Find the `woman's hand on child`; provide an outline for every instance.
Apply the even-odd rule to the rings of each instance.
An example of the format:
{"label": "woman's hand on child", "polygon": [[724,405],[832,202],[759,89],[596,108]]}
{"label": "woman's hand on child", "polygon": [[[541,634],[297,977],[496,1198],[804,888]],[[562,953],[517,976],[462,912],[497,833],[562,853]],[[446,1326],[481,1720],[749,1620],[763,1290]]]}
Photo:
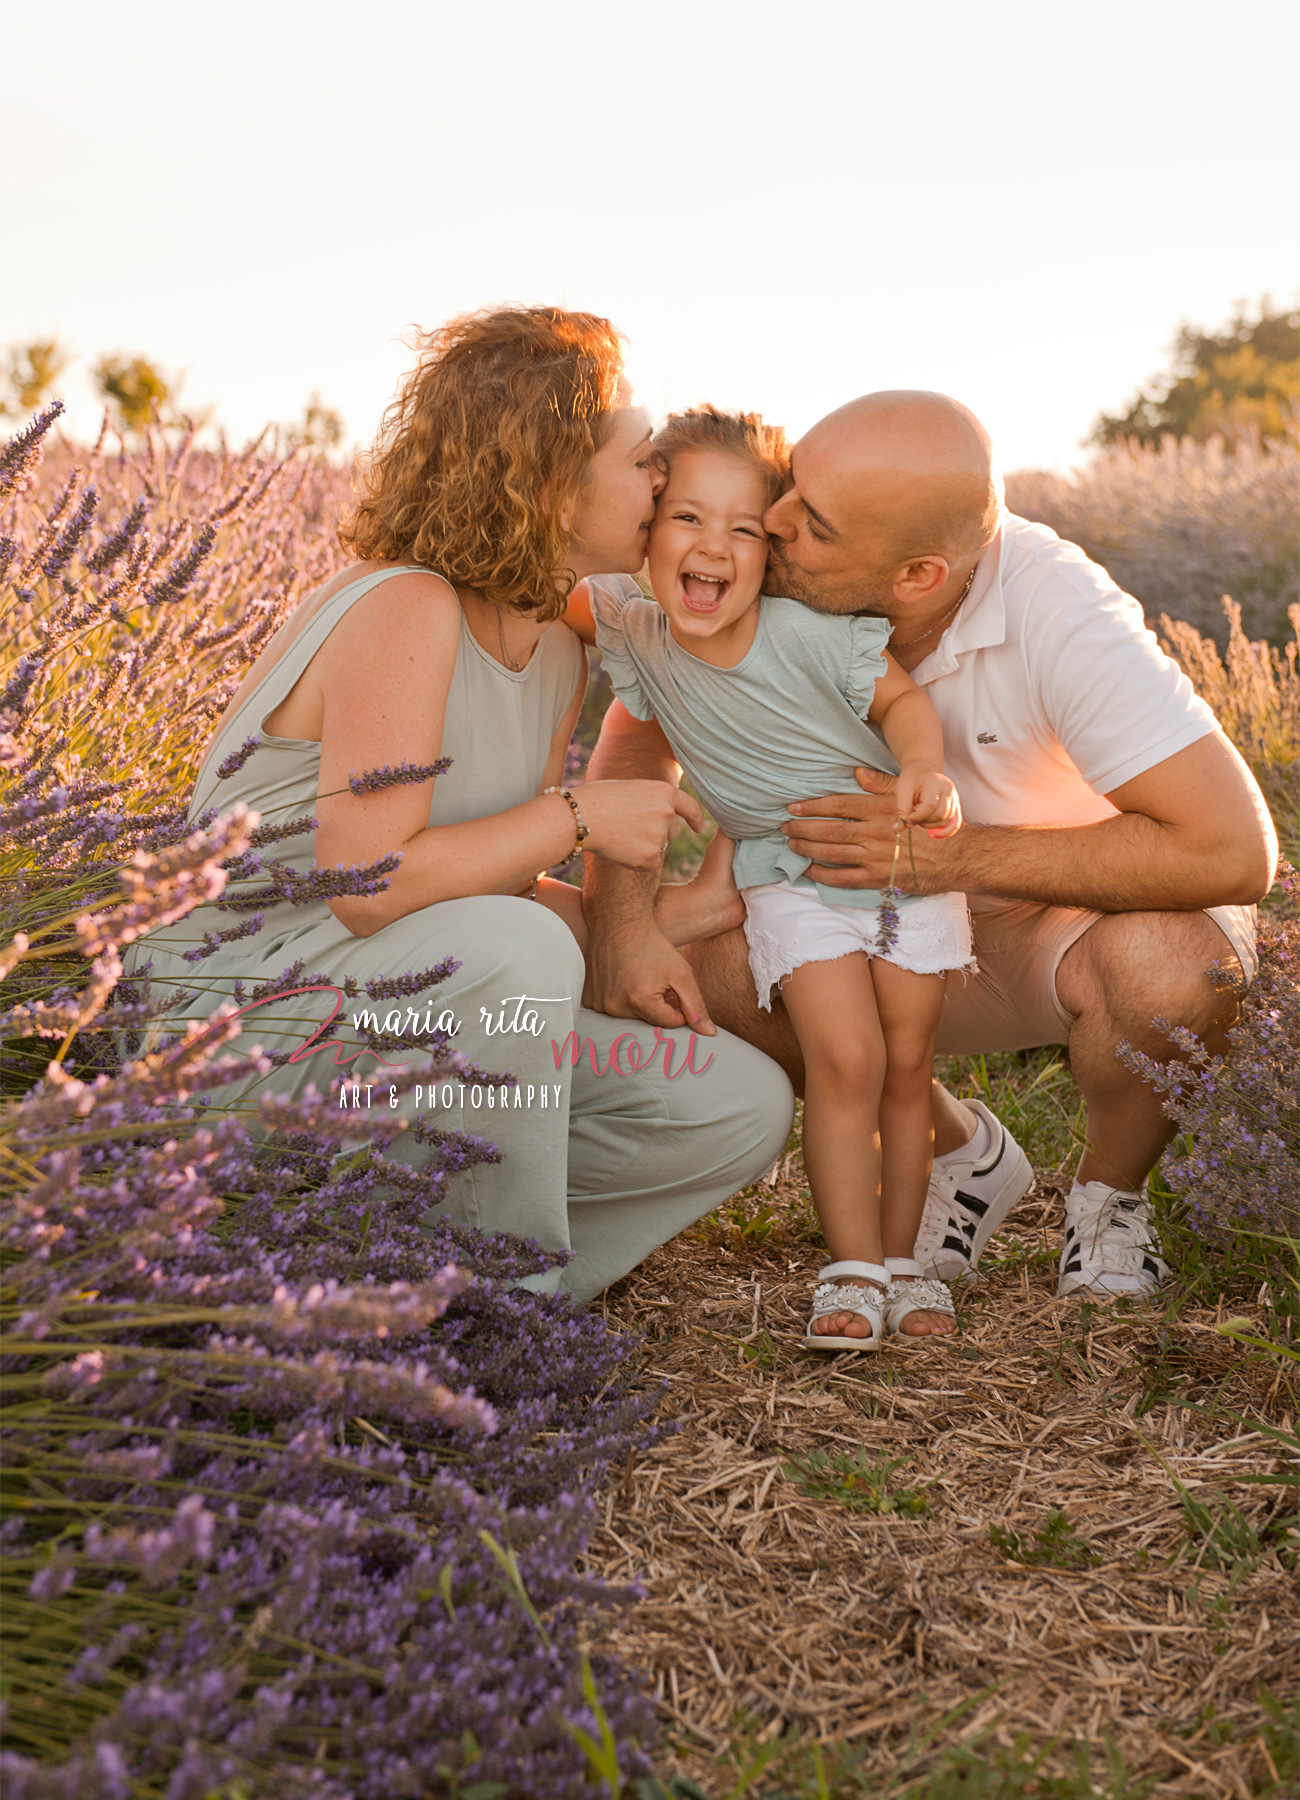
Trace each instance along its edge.
{"label": "woman's hand on child", "polygon": [[959,797],[950,779],[927,764],[917,763],[903,766],[897,779],[897,797],[899,822],[908,826],[919,825],[930,827],[928,835],[934,838],[947,838],[960,828],[962,821]]}
{"label": "woman's hand on child", "polygon": [[572,789],[589,832],[583,848],[627,867],[657,872],[680,817],[696,832],[703,827],[703,815],[696,799],[668,782],[647,780],[597,781]]}

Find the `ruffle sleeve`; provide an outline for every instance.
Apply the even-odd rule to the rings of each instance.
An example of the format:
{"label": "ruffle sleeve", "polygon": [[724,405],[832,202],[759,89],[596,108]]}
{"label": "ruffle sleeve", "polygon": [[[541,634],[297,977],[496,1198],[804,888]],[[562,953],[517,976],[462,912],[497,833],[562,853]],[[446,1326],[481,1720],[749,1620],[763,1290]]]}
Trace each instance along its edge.
{"label": "ruffle sleeve", "polygon": [[654,603],[646,600],[637,584],[630,576],[615,574],[588,577],[592,612],[596,628],[596,641],[616,697],[635,718],[646,721],[655,717],[654,708],[641,683],[627,626],[627,612],[637,606],[652,608]]}
{"label": "ruffle sleeve", "polygon": [[891,620],[870,617],[853,617],[849,620],[850,632],[848,665],[844,694],[859,717],[865,718],[873,699],[876,683],[887,671],[883,654],[892,630]]}

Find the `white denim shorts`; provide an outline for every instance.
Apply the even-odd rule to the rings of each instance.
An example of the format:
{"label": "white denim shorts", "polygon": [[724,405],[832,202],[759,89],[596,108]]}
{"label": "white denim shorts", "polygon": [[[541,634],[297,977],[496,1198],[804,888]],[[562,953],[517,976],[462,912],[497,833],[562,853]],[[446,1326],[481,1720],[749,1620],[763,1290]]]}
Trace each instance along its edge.
{"label": "white denim shorts", "polygon": [[888,949],[879,947],[880,915],[874,908],[826,903],[814,889],[797,887],[786,881],[743,888],[747,914],[744,929],[760,1008],[770,1010],[772,991],[803,963],[832,960],[860,951],[922,975],[975,970],[970,919],[964,894],[952,893],[912,897],[899,907],[897,936]]}

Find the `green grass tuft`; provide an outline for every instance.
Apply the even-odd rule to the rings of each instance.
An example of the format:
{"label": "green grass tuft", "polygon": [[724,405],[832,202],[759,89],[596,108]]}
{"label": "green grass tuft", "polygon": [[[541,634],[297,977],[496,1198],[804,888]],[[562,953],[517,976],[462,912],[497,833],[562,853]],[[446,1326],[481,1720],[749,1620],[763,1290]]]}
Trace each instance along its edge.
{"label": "green grass tuft", "polygon": [[1062,1509],[1054,1508],[1049,1511],[1045,1524],[1034,1531],[1032,1537],[1024,1537],[997,1525],[990,1526],[989,1540],[1009,1561],[1029,1565],[1042,1565],[1065,1569],[1080,1569],[1091,1566],[1100,1560],[1092,1550],[1088,1542],[1074,1531]]}
{"label": "green grass tuft", "polygon": [[786,1465],[783,1472],[807,1497],[832,1499],[851,1511],[884,1514],[895,1513],[914,1517],[926,1514],[932,1509],[922,1490],[904,1487],[890,1491],[889,1483],[893,1473],[911,1461],[911,1457],[870,1457],[865,1447],[853,1452],[812,1451],[804,1460]]}

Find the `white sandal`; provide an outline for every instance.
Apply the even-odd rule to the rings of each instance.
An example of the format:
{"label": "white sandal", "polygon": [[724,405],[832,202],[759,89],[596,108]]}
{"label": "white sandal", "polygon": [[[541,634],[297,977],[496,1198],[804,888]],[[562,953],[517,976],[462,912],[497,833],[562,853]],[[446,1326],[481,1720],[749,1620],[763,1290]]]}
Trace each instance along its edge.
{"label": "white sandal", "polygon": [[[884,1319],[886,1331],[893,1336],[916,1337],[919,1342],[938,1334],[906,1334],[901,1331],[902,1321],[914,1311],[925,1310],[956,1316],[949,1285],[936,1279],[925,1278],[922,1263],[910,1258],[885,1257],[885,1266],[891,1277],[890,1285],[885,1296]],[[892,1280],[896,1276],[913,1277],[903,1282]]]}
{"label": "white sandal", "polygon": [[[819,1271],[818,1284],[814,1290],[813,1307],[803,1343],[806,1348],[839,1351],[846,1350],[869,1351],[879,1349],[886,1325],[884,1311],[891,1272],[885,1267],[857,1261],[842,1261],[827,1265]],[[839,1313],[851,1313],[868,1320],[871,1334],[864,1337],[813,1333],[812,1326],[820,1318]],[[841,1277],[858,1278],[845,1283]]]}

